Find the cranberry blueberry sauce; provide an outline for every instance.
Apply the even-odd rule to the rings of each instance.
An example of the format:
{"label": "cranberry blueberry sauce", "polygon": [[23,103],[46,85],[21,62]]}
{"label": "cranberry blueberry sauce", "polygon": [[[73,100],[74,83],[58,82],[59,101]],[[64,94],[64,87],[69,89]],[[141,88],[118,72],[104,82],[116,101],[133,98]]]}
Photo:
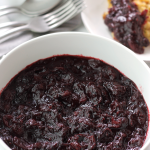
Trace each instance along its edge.
{"label": "cranberry blueberry sauce", "polygon": [[149,45],[149,41],[148,40],[143,34],[142,27],[146,21],[147,17],[146,18],[147,10],[144,10],[144,11],[140,13],[138,10],[137,6],[130,0],[111,0],[112,7],[109,9],[108,13],[105,18],[105,23],[108,27],[111,32],[113,32],[114,36],[115,39],[121,43],[135,52],[140,54],[144,52],[144,48],[142,47],[146,47]]}
{"label": "cranberry blueberry sauce", "polygon": [[113,67],[97,59],[77,56],[72,56],[62,55],[38,61],[27,67],[14,77],[1,94],[0,99],[0,138],[13,150],[94,150],[139,150],[142,146],[146,137],[148,126],[148,110],[145,102],[141,94],[134,83]]}

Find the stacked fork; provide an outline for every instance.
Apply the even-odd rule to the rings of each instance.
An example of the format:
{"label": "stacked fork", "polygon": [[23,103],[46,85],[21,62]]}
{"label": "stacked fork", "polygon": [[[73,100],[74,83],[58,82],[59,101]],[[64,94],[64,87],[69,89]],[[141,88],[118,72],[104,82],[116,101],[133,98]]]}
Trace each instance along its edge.
{"label": "stacked fork", "polygon": [[69,0],[66,2],[61,6],[55,10],[49,13],[42,16],[37,17],[30,19],[29,23],[12,22],[6,23],[1,25],[0,28],[14,26],[20,26],[9,30],[2,35],[0,37],[0,42],[2,42],[10,37],[10,35],[11,35],[19,31],[22,31],[29,30],[33,32],[41,33],[45,33],[61,25],[75,16],[81,12],[85,7],[84,1],[82,0]]}

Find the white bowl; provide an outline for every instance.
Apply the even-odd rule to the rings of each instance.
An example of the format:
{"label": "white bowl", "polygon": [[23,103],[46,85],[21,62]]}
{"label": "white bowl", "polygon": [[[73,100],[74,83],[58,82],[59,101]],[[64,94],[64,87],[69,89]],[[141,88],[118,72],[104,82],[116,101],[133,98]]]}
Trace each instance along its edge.
{"label": "white bowl", "polygon": [[[61,54],[81,55],[94,57],[103,60],[109,64],[110,64],[119,70],[125,75],[135,82],[137,86],[142,93],[147,104],[148,108],[150,108],[150,71],[148,66],[134,54],[134,53],[124,46],[112,40],[107,39],[103,37],[98,36],[85,33],[73,33],[66,32],[68,33],[57,33],[44,36],[36,38],[21,45],[10,52],[0,61],[0,90],[4,88],[9,81],[20,71],[28,65],[40,59],[49,57],[54,55]],[[143,148],[146,148],[150,142],[150,131],[148,131],[147,137],[144,144]],[[8,150],[9,148],[5,148],[2,146],[7,146],[0,140],[0,150]]]}

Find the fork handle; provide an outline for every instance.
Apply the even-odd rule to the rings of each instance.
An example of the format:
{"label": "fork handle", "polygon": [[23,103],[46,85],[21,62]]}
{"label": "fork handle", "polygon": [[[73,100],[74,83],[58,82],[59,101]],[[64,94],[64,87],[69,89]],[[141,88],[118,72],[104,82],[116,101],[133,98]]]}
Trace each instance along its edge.
{"label": "fork handle", "polygon": [[13,13],[19,13],[20,12],[19,9],[15,8],[17,9],[9,9],[11,10],[7,9],[9,10],[5,10],[1,12],[0,13],[0,17],[6,15]]}
{"label": "fork handle", "polygon": [[14,37],[12,35],[18,32],[29,30],[30,30],[28,25],[24,25],[24,26],[17,27],[9,30],[4,33],[5,34],[0,35],[0,43],[5,42],[3,41],[9,40],[7,39]]}
{"label": "fork handle", "polygon": [[7,5],[3,6],[0,6],[0,11],[8,9],[15,9],[19,7],[15,6],[12,6]]}
{"label": "fork handle", "polygon": [[8,22],[0,24],[0,29],[8,27],[12,27],[25,25],[28,23],[18,22]]}

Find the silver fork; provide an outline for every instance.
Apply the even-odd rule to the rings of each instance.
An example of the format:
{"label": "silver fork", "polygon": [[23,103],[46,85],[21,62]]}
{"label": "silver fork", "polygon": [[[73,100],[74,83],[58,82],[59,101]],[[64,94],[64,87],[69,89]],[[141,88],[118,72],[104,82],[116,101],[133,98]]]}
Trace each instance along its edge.
{"label": "silver fork", "polygon": [[[20,35],[19,33],[19,42],[18,40],[18,36],[13,36],[13,40],[9,39],[11,40],[4,41],[6,42],[0,44],[0,59],[6,54],[14,48],[23,43],[31,39],[31,38],[35,38],[36,37],[41,36],[41,34],[34,34],[26,32]],[[76,16],[66,22],[60,26],[51,30],[50,33],[59,32],[66,32],[75,30],[82,25],[82,20],[80,14]],[[26,36],[30,36],[30,38],[27,38],[26,40]]]}
{"label": "silver fork", "polygon": [[3,43],[2,39],[3,39],[10,36],[11,35],[19,31],[22,31],[29,30],[33,32],[42,33],[47,32],[59,26],[65,22],[72,18],[81,12],[84,8],[84,1],[82,0],[69,0],[62,6],[58,9],[52,12],[45,15],[33,18],[32,18],[28,24],[8,30],[7,32],[0,36],[1,43],[2,41]]}

